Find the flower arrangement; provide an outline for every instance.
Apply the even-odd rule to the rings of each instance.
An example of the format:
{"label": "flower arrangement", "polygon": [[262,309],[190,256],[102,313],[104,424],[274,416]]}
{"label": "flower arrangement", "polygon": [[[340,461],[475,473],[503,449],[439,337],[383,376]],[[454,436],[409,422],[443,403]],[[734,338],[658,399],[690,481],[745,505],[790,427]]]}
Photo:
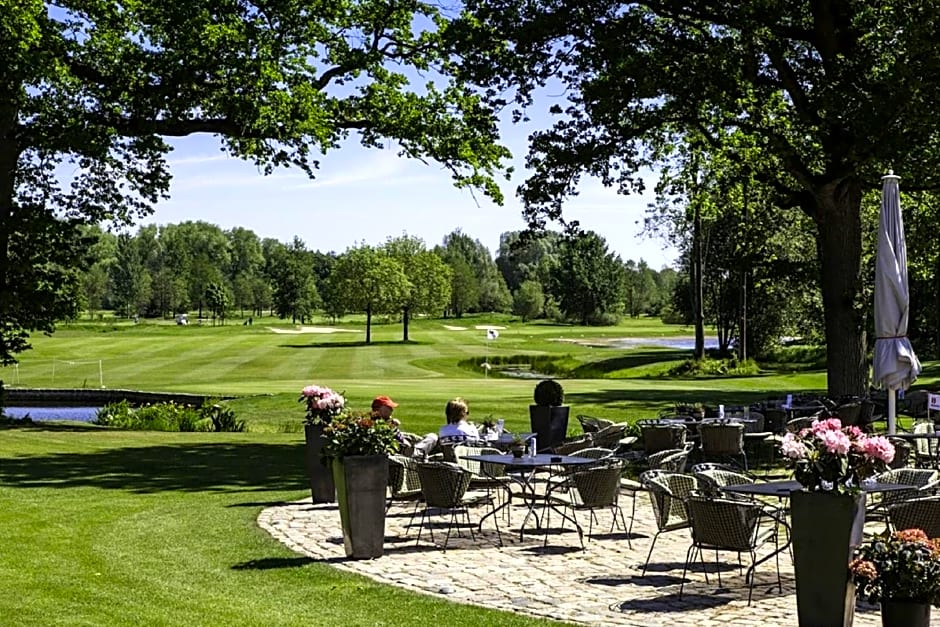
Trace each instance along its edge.
{"label": "flower arrangement", "polygon": [[323,451],[324,460],[341,459],[348,456],[365,455],[387,455],[397,452],[399,448],[398,431],[391,421],[358,412],[344,412],[331,420],[324,428],[324,437],[326,441]]}
{"label": "flower arrangement", "polygon": [[796,433],[787,433],[781,444],[782,453],[793,463],[795,479],[805,488],[811,491],[831,491],[839,493],[855,493],[861,489],[862,482],[887,469],[887,465],[894,459],[894,446],[883,436],[867,436],[856,426],[843,427],[839,418],[834,418],[814,421],[811,426]]}
{"label": "flower arrangement", "polygon": [[306,402],[305,424],[328,425],[333,419],[342,413],[346,405],[346,400],[343,394],[336,392],[329,388],[315,385],[311,385],[303,388],[299,402]]}
{"label": "flower arrangement", "polygon": [[906,601],[928,604],[940,607],[940,539],[929,539],[921,529],[908,529],[890,533],[886,532],[875,536],[857,549],[849,567],[859,591],[872,604],[883,600]]}

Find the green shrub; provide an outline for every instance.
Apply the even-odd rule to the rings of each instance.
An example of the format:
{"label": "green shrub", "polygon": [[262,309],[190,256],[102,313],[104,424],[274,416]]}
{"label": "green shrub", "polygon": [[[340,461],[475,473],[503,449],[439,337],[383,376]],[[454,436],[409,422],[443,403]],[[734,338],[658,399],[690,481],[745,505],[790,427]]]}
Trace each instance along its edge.
{"label": "green shrub", "polygon": [[121,428],[133,428],[135,417],[133,409],[126,399],[119,402],[107,404],[97,411],[95,419],[91,422],[100,425]]}
{"label": "green shrub", "polygon": [[564,405],[564,391],[562,385],[553,379],[546,379],[541,381],[535,386],[533,397],[536,405],[546,407],[544,406],[552,407]]}
{"label": "green shrub", "polygon": [[215,402],[208,402],[198,409],[192,406],[171,402],[146,405],[136,409],[132,408],[128,402],[123,401],[106,405],[99,411],[94,422],[100,425],[133,430],[196,432],[219,431],[241,432],[245,430],[245,423],[236,419],[234,411]]}
{"label": "green shrub", "polygon": [[227,406],[221,405],[218,401],[208,401],[200,408],[200,412],[204,418],[208,420],[212,430],[219,432],[241,432],[245,431],[245,423],[236,419],[234,410]]}
{"label": "green shrub", "polygon": [[718,359],[707,356],[700,360],[688,359],[668,371],[668,376],[679,377],[705,377],[728,376],[742,376],[757,375],[760,371],[756,363],[751,359],[740,361],[735,357]]}

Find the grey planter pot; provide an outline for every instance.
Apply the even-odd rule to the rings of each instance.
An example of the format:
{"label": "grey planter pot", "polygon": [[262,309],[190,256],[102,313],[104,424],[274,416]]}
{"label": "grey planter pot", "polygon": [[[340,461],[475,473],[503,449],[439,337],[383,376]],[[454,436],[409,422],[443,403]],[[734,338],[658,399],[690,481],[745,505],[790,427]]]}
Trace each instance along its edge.
{"label": "grey planter pot", "polygon": [[855,585],[847,569],[854,550],[862,541],[862,530],[865,518],[865,493],[853,496],[822,492],[810,492],[799,490],[791,494],[792,539],[796,582],[798,620],[800,627],[849,627],[853,624],[855,604]]}
{"label": "grey planter pot", "polygon": [[333,472],[341,518],[346,556],[353,559],[368,559],[382,556],[384,552],[385,510],[388,479],[388,457],[383,455],[372,456],[350,456],[333,462]]}
{"label": "grey planter pot", "polygon": [[317,425],[305,424],[305,438],[306,442],[305,453],[306,467],[313,503],[331,503],[336,501],[335,487],[332,470],[329,466],[322,464],[321,455],[325,441],[323,437],[323,425]]}
{"label": "grey planter pot", "polygon": [[535,405],[530,405],[530,423],[531,431],[536,434],[538,450],[543,450],[553,447],[563,442],[566,436],[570,409],[567,405],[550,407]]}
{"label": "grey planter pot", "polygon": [[882,627],[929,627],[931,616],[931,604],[908,601],[886,599],[881,601]]}

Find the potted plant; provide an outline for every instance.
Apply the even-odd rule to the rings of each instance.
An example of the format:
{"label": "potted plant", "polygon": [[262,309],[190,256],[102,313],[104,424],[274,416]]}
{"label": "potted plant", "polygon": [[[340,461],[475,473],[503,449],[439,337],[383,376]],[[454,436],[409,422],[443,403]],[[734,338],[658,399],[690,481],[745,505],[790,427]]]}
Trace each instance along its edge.
{"label": "potted plant", "polygon": [[861,595],[872,603],[880,603],[882,610],[882,624],[886,627],[927,627],[930,623],[931,606],[940,607],[940,539],[929,539],[921,529],[909,529],[890,533],[886,532],[875,536],[856,550],[854,559],[850,564],[850,571]]}
{"label": "potted plant", "polygon": [[570,408],[564,404],[564,390],[561,384],[553,379],[544,379],[535,386],[533,396],[534,404],[530,405],[530,424],[531,430],[536,436],[539,449],[551,448],[564,441],[567,431]]}
{"label": "potted plant", "polygon": [[854,548],[861,543],[865,512],[865,496],[861,489],[863,482],[884,471],[895,455],[893,446],[885,437],[867,436],[856,426],[843,427],[838,417],[812,422],[811,427],[785,435],[780,448],[793,467],[795,478],[803,488],[792,493],[790,499],[798,616],[801,625],[851,625],[854,616],[855,588],[847,569]]}
{"label": "potted plant", "polygon": [[325,446],[323,452],[324,460],[331,463],[342,525],[346,556],[355,559],[380,557],[384,551],[384,544],[386,492],[388,481],[388,456],[398,451],[397,427],[392,421],[373,415],[351,412],[346,412],[336,417],[324,427]]}
{"label": "potted plant", "polygon": [[322,453],[325,442],[323,435],[324,427],[343,411],[346,405],[344,394],[338,393],[327,387],[311,385],[303,388],[299,401],[304,403],[306,408],[304,424],[306,448],[305,455],[308,478],[314,503],[329,503],[335,501],[335,487],[331,469],[322,462]]}
{"label": "potted plant", "polygon": [[524,455],[525,451],[525,442],[519,435],[514,435],[510,443],[509,448],[510,452],[514,458],[520,458]]}

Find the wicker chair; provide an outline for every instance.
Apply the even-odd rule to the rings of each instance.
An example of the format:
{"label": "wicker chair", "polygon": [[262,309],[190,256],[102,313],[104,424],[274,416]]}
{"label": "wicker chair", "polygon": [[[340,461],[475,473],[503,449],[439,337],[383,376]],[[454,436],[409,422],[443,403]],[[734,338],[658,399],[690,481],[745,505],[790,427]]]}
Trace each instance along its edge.
{"label": "wicker chair", "polygon": [[[483,446],[479,447],[473,443],[453,446],[457,460],[457,464],[471,473],[469,490],[484,489],[492,496],[492,491],[497,491],[497,495],[501,498],[509,498],[509,486],[511,481],[507,474],[505,465],[482,462],[466,459],[466,455],[502,455],[503,453],[497,448]],[[506,515],[510,513],[510,508],[505,508]]]}
{"label": "wicker chair", "polygon": [[422,494],[420,479],[416,463],[414,459],[400,455],[389,455],[389,464],[388,495],[386,513],[394,501],[414,501],[416,509]]}
{"label": "wicker chair", "polygon": [[581,414],[581,415],[576,416],[585,434],[591,433],[595,433],[610,425],[614,424],[614,422],[610,420]]}
{"label": "wicker chair", "polygon": [[570,455],[577,451],[594,446],[593,441],[590,435],[584,435],[571,438],[566,438],[566,440],[556,445],[552,448],[552,452],[558,455]]}
{"label": "wicker chair", "polygon": [[929,538],[940,538],[940,497],[934,497],[911,499],[890,506],[887,510],[887,516],[891,527],[896,530],[915,528],[922,529]]}
{"label": "wicker chair", "polygon": [[625,435],[626,430],[629,425],[628,423],[613,423],[590,435],[594,447],[609,449],[613,451],[618,449]]}
{"label": "wicker chair", "polygon": [[[472,477],[470,472],[456,464],[448,462],[424,462],[417,465],[426,507],[422,513],[417,541],[420,542],[421,530],[425,525],[426,519],[430,524],[431,510],[442,510],[450,514],[447,532],[442,549],[446,550],[452,530],[458,523],[458,512],[463,514],[469,528],[471,539],[474,539],[473,528],[469,516],[469,506],[486,501],[493,502],[486,493],[467,492]],[[503,546],[497,522],[496,527],[500,545]],[[433,527],[429,524],[428,529],[434,542]]]}
{"label": "wicker chair", "polygon": [[[916,438],[914,442],[915,465],[922,467],[932,467],[936,465],[938,457],[937,455],[938,439]],[[932,434],[936,430],[933,421],[918,421],[912,426],[912,434]]]}
{"label": "wicker chair", "polygon": [[641,573],[645,575],[650,560],[658,537],[663,533],[690,527],[690,522],[685,502],[697,487],[697,480],[692,475],[655,470],[651,470],[643,473],[640,477],[640,481],[650,495],[650,501],[654,515],[654,519],[657,529],[650,546],[648,554]]}
{"label": "wicker chair", "polygon": [[684,447],[687,435],[687,430],[684,425],[676,424],[641,424],[640,427],[644,450],[647,456],[659,452],[670,449],[680,449]]}
{"label": "wicker chair", "polygon": [[736,460],[739,456],[742,460],[744,470],[747,470],[747,457],[744,445],[744,424],[731,422],[712,422],[699,425],[700,447],[701,457],[703,461],[710,459],[723,459]]}
{"label": "wicker chair", "polygon": [[872,502],[866,509],[867,520],[886,518],[887,511],[892,505],[909,500],[933,495],[940,484],[940,472],[934,469],[912,468],[899,468],[889,470],[876,476],[877,482],[910,485],[911,490],[900,490],[881,493],[877,501]]}
{"label": "wicker chair", "polygon": [[[777,544],[777,529],[776,520],[766,514],[759,504],[726,499],[692,495],[686,501],[692,535],[692,544],[688,549],[678,597],[682,598],[686,574],[696,554],[701,555],[702,550],[714,550],[716,554],[720,551],[732,551],[739,554],[748,553],[752,559],[744,580],[748,583],[748,606],[752,599],[757,548],[770,540]],[[782,589],[778,556],[777,561],[777,586],[781,593]],[[718,572],[719,588],[721,585],[721,571],[719,567]],[[763,518],[768,518],[768,525],[761,524]]]}
{"label": "wicker chair", "polygon": [[895,448],[895,457],[889,465],[891,469],[896,469],[906,467],[910,464],[912,455],[914,452],[914,444],[906,439],[887,437]]}
{"label": "wicker chair", "polygon": [[[612,533],[616,525],[618,513],[623,529],[628,530],[618,499],[620,479],[622,473],[623,461],[618,459],[600,459],[597,464],[593,464],[586,468],[582,467],[573,472],[570,477],[571,489],[566,490],[560,485],[550,488],[545,496],[548,504],[559,505],[571,511],[571,520],[577,525],[576,510],[586,510],[590,511],[588,538],[592,537],[594,523],[596,519],[595,510],[602,509],[610,509],[613,519],[611,527]],[[546,510],[546,515],[550,516],[551,508]],[[579,536],[584,549],[583,538]],[[547,545],[547,533],[544,540]]]}
{"label": "wicker chair", "polygon": [[[690,451],[689,447],[681,449],[670,449],[653,454],[646,458],[649,470],[660,470],[677,473],[684,473]],[[635,515],[637,494],[646,491],[646,487],[641,483],[627,477],[621,477],[620,484],[620,489],[631,497],[631,519],[628,530],[628,545],[632,536],[632,531]]]}

